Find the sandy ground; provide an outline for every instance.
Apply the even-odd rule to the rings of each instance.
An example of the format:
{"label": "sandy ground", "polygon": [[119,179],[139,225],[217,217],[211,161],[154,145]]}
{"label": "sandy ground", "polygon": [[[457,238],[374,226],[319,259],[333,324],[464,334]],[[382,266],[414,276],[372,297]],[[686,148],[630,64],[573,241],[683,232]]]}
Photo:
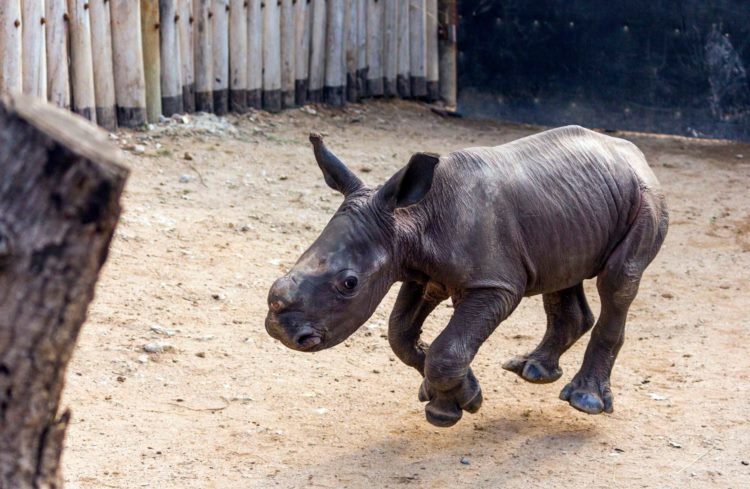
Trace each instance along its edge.
{"label": "sandy ground", "polygon": [[[207,116],[182,124],[161,125],[149,132],[120,132],[118,143],[127,149],[132,173],[124,199],[124,214],[68,375],[63,404],[74,410],[64,457],[64,473],[68,488],[423,487],[446,488],[611,487],[750,488],[750,357],[747,347],[750,274],[750,145],[629,135],[644,151],[666,189],[672,214],[667,242],[645,276],[630,315],[626,341],[612,376],[616,413],[592,417],[575,411],[556,396],[580,365],[588,334],[562,358],[563,379],[547,386],[530,385],[499,367],[509,357],[532,349],[543,334],[545,320],[540,297],[527,299],[481,349],[473,365],[486,397],[481,411],[446,430],[428,425],[417,397],[420,376],[395,358],[385,338],[387,319],[397,288],[393,288],[371,320],[340,347],[312,355],[290,351],[268,337],[263,328],[268,288],[315,238],[342,199],[324,185],[306,138],[311,129],[327,134],[327,144],[371,185],[382,183],[417,150],[444,152],[468,146],[500,144],[538,130],[530,127],[439,117],[416,103],[374,103],[341,111],[288,111],[278,115],[253,114],[223,122]],[[427,335],[432,339],[448,320],[452,309],[443,306],[428,320]],[[600,308],[592,282],[586,286],[594,313]],[[164,353],[146,353],[143,346],[154,342]]]}

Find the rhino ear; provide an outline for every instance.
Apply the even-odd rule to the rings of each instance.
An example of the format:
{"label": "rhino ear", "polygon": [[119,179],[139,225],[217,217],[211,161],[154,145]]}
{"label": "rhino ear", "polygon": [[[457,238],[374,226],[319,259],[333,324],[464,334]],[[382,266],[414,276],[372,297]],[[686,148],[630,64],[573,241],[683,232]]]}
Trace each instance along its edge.
{"label": "rhino ear", "polygon": [[329,187],[340,192],[346,196],[355,191],[363,188],[363,184],[359,178],[352,172],[331,152],[326,147],[320,134],[311,133],[309,139],[312,144],[316,160],[323,173],[325,181]]}
{"label": "rhino ear", "polygon": [[406,207],[420,202],[431,188],[435,170],[439,162],[438,154],[420,152],[413,155],[408,164],[389,179],[379,191],[380,198],[393,208]]}

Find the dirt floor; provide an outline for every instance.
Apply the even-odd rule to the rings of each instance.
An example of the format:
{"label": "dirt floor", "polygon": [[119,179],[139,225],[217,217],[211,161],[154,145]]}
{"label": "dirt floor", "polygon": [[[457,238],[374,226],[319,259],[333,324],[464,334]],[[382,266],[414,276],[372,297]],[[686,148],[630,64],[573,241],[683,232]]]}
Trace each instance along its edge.
{"label": "dirt floor", "polygon": [[[497,145],[539,130],[533,127],[440,117],[418,104],[377,102],[336,111],[325,109],[292,110],[276,115],[257,113],[227,120],[206,116],[160,125],[147,132],[118,132],[116,143],[126,150],[132,174],[124,197],[124,214],[68,375],[63,403],[74,411],[64,456],[64,476],[68,488],[342,488],[426,487],[467,488],[589,487],[594,488],[689,487],[750,488],[750,356],[747,343],[750,306],[750,145],[626,134],[642,148],[664,186],[671,209],[670,231],[663,249],[646,274],[630,314],[626,341],[612,375],[615,414],[588,417],[558,399],[558,392],[579,368],[588,334],[562,358],[563,379],[549,386],[529,385],[499,366],[512,355],[531,350],[543,335],[545,319],[540,297],[527,298],[481,349],[473,365],[486,397],[481,411],[444,430],[428,425],[417,397],[420,376],[395,358],[384,336],[397,285],[368,323],[344,344],[317,354],[295,353],[271,339],[263,328],[268,288],[315,238],[342,199],[323,183],[307,140],[308,131],[324,132],[329,146],[370,184],[380,184],[420,149],[444,153],[468,146]],[[452,309],[443,306],[428,320],[427,337],[433,338],[448,321]],[[586,288],[595,314],[599,304],[592,282]]]}

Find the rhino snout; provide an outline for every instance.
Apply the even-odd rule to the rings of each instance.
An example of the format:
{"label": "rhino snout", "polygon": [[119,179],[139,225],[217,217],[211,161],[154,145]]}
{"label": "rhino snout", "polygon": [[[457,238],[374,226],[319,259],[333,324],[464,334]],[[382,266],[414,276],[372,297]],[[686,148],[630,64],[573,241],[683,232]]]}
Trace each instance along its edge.
{"label": "rhino snout", "polygon": [[296,283],[290,275],[287,275],[275,281],[270,290],[268,298],[268,302],[270,311],[276,314],[279,314],[290,308],[295,303],[294,294]]}

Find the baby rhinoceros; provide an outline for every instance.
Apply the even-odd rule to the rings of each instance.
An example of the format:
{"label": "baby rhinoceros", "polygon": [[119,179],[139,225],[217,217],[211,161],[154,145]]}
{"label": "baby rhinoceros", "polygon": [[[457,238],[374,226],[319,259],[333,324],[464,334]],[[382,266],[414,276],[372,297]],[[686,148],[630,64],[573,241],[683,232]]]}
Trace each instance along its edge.
{"label": "baby rhinoceros", "polygon": [[[481,389],[469,366],[481,345],[526,296],[542,294],[547,320],[546,333],[537,348],[502,365],[531,383],[550,383],[562,376],[558,358],[595,324],[582,287],[583,280],[596,277],[602,312],[593,329],[581,368],[559,396],[585,413],[613,412],[610,373],[623,340],[626,317],[644,271],[657,253],[667,233],[668,213],[658,182],[638,148],[629,142],[570,125],[540,133],[499,146],[469,148],[443,156],[418,152],[380,188],[370,189],[326,148],[319,134],[309,136],[327,185],[344,194],[344,201],[320,235],[288,273],[273,284],[268,297],[269,308],[266,331],[288,347],[300,351],[317,351],[341,343],[369,318],[394,282],[403,282],[388,324],[388,340],[397,357],[424,376],[418,399],[426,403],[426,420],[437,426],[452,426],[462,417],[462,411],[477,412],[482,402]],[[419,339],[424,320],[441,302],[451,297],[455,307],[451,320],[429,347]]]}

